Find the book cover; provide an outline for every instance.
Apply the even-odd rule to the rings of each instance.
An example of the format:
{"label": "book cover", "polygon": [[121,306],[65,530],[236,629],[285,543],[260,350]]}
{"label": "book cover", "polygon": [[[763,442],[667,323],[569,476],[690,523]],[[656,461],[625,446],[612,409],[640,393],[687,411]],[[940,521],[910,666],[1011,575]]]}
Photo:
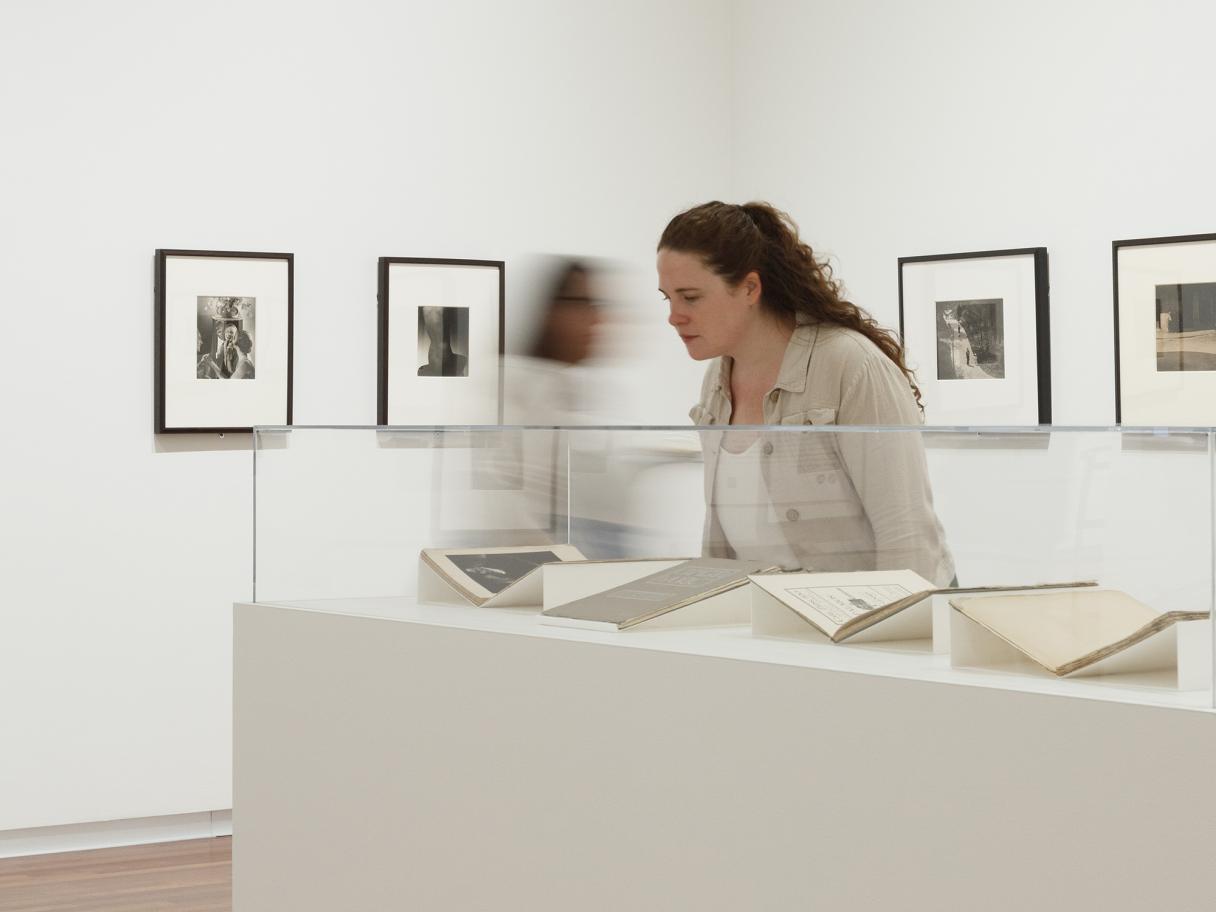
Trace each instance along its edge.
{"label": "book cover", "polygon": [[542,618],[559,620],[572,626],[583,626],[607,629],[625,629],[669,612],[747,584],[749,575],[771,569],[761,562],[699,557],[634,581],[542,612]]}

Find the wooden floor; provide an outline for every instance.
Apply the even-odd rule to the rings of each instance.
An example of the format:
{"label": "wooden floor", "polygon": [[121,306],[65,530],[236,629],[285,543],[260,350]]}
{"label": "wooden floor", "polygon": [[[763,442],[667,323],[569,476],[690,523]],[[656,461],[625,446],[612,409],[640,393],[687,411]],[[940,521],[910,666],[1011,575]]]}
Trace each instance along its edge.
{"label": "wooden floor", "polygon": [[147,912],[231,912],[231,837],[225,837],[8,859],[0,859],[0,912]]}

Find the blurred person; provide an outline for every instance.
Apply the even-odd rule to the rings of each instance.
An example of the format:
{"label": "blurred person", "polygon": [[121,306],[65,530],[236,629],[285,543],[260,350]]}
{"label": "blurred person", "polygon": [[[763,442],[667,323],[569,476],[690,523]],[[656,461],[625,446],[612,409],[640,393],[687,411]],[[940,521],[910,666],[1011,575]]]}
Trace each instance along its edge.
{"label": "blurred person", "polygon": [[602,317],[595,277],[590,266],[580,261],[562,260],[550,277],[533,334],[524,353],[507,357],[504,368],[504,423],[511,425],[563,425],[583,423],[590,406],[582,392],[585,387],[579,368],[595,356]]}
{"label": "blurred person", "polygon": [[[695,424],[718,427],[769,425],[920,425],[920,393],[897,338],[844,296],[831,271],[800,238],[790,216],[763,202],[734,205],[713,201],[678,214],[665,227],[657,247],[658,286],[669,307],[669,320],[693,360],[709,361],[698,402],[689,413]],[[954,580],[953,562],[934,508],[922,443],[917,433],[781,433],[750,427],[739,432],[703,434],[706,510],[702,547],[707,555],[772,560],[786,569],[834,570],[911,569],[940,586]]]}
{"label": "blurred person", "polygon": [[[504,424],[567,427],[596,423],[601,413],[593,401],[602,380],[591,366],[600,352],[603,311],[600,271],[585,261],[563,259],[548,267],[532,332],[524,338],[521,352],[509,356],[504,363]],[[593,430],[568,432],[536,429],[519,432],[523,442],[517,447],[529,509],[533,516],[550,519],[555,539],[578,545],[589,558],[622,557],[629,548],[630,529],[623,521],[620,492],[628,489],[628,480],[617,476],[622,460],[612,458],[606,432]],[[576,479],[573,492],[567,482],[570,476]],[[508,446],[501,451],[509,458]]]}

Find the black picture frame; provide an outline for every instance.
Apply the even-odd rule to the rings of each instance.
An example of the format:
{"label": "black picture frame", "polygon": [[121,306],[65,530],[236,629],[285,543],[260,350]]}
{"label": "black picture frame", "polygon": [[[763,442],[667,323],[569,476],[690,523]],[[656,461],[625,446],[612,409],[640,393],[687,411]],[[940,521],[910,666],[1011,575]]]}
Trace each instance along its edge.
{"label": "black picture frame", "polygon": [[[1036,387],[1035,399],[1038,425],[1048,426],[1052,421],[1050,315],[1050,285],[1048,249],[1044,246],[1038,246],[899,257],[897,265],[898,278],[899,332],[901,340],[906,345],[908,340],[905,286],[905,267],[912,264],[949,263],[972,260],[997,260],[1011,258],[1030,258],[1032,262],[1034,295],[1034,353],[1033,364],[1022,364],[1023,369],[1034,372]],[[936,421],[932,423],[957,424],[976,422]],[[997,420],[996,425],[1011,423]]]}
{"label": "black picture frame", "polygon": [[[501,424],[503,415],[503,359],[505,352],[505,261],[484,259],[382,256],[378,259],[377,280],[377,425],[389,426],[390,392],[395,371],[390,358],[391,268],[396,265],[440,266],[497,270],[497,338],[495,374],[497,390],[493,424]],[[434,424],[437,422],[404,422],[404,424]]]}
{"label": "black picture frame", "polygon": [[291,425],[293,419],[294,255],[290,253],[159,248],[154,253],[154,434],[240,433],[252,431],[253,426],[228,422],[189,424],[169,424],[167,417],[171,383],[167,375],[167,353],[168,301],[171,296],[167,276],[169,260],[179,258],[248,261],[282,261],[285,265],[285,338],[281,343],[283,348],[285,400],[282,411],[266,415],[267,420],[254,423]]}
{"label": "black picture frame", "polygon": [[[1124,425],[1125,400],[1124,391],[1125,384],[1124,369],[1130,359],[1124,349],[1129,337],[1123,331],[1121,315],[1121,285],[1120,252],[1147,247],[1174,247],[1197,244],[1216,244],[1216,233],[1193,234],[1126,239],[1112,241],[1113,360],[1114,364],[1114,420],[1116,425]],[[1175,425],[1188,426],[1208,426],[1216,423],[1216,408],[1211,409],[1201,408],[1206,414],[1194,414],[1195,420],[1174,421],[1138,420],[1132,424],[1143,426]],[[1133,305],[1124,300],[1124,318]],[[1205,401],[1210,399],[1209,390],[1204,390],[1200,394]],[[1172,391],[1171,398],[1176,399],[1180,391]],[[1212,277],[1216,281],[1216,271]],[[1159,306],[1154,302],[1155,310]]]}

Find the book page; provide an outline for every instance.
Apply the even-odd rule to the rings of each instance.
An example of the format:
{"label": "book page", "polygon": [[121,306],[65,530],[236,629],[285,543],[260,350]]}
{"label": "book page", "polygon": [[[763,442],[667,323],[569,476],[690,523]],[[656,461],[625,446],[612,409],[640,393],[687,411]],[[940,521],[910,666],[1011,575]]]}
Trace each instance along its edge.
{"label": "book page", "polygon": [[905,586],[897,584],[874,585],[790,587],[784,591],[799,602],[797,609],[830,636],[834,636],[840,629],[852,621],[912,594]]}
{"label": "book page", "polygon": [[1053,672],[1095,654],[1136,634],[1159,617],[1161,613],[1118,590],[1081,589],[1054,593],[958,598],[950,600],[954,607]]}

